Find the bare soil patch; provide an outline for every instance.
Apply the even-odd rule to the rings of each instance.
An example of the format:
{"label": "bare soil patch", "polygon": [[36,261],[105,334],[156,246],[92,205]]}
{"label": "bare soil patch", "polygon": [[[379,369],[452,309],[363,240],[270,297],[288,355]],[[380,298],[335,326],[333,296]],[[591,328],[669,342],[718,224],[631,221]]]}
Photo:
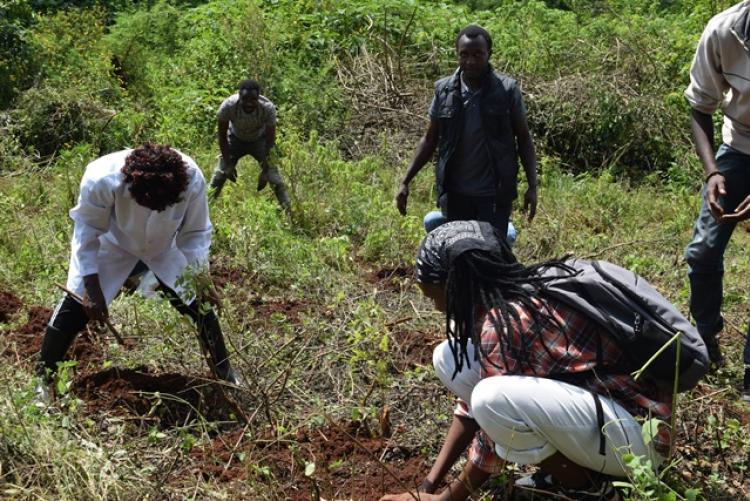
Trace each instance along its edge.
{"label": "bare soil patch", "polygon": [[[244,286],[234,292],[232,297],[227,296],[227,300],[247,308],[251,318],[265,320],[283,320],[298,325],[301,321],[301,314],[315,312],[320,315],[321,306],[308,301],[295,299],[281,300],[264,296],[257,288],[258,284],[253,282],[254,272],[247,269],[232,266],[219,262],[212,262],[211,267],[211,274],[213,282],[219,290],[223,290],[230,284]],[[322,312],[325,317],[326,312]]]}
{"label": "bare soil patch", "polygon": [[427,333],[419,330],[413,331],[398,330],[391,333],[391,337],[394,341],[395,349],[392,356],[393,364],[400,373],[418,366],[422,366],[431,365],[433,352],[435,348],[444,338],[440,337],[437,333]]}
{"label": "bare soil patch", "polygon": [[295,324],[299,324],[301,321],[300,315],[314,310],[315,306],[305,301],[296,300],[282,301],[269,301],[256,297],[247,304],[252,306],[257,317],[264,319],[272,319],[275,314],[277,318],[282,318]]}
{"label": "bare soil patch", "polygon": [[241,297],[235,297],[233,301],[241,308],[245,308],[246,314],[242,321],[257,328],[276,323],[282,323],[296,326],[302,324],[304,316],[331,318],[333,314],[320,305],[306,300],[296,299],[276,299],[257,294],[252,291]]}
{"label": "bare soil patch", "polygon": [[369,283],[377,285],[379,289],[391,292],[399,293],[405,289],[414,277],[414,272],[412,267],[404,266],[395,266],[393,267],[384,267],[373,271],[366,275],[366,279]]}
{"label": "bare soil patch", "polygon": [[11,293],[6,291],[0,290],[0,323],[6,323],[19,312],[23,304],[21,300]]}
{"label": "bare soil patch", "polygon": [[[701,383],[690,395],[690,402],[686,397],[681,397],[681,406],[689,407],[681,409],[677,424],[677,436],[675,446],[675,457],[681,460],[677,476],[689,487],[700,485],[706,499],[729,500],[750,498],[750,476],[745,468],[748,444],[741,429],[747,427],[750,420],[750,407],[733,400],[718,401],[708,398],[715,392],[715,388]],[[717,475],[723,482],[710,482],[710,478]]]}
{"label": "bare soil patch", "polygon": [[90,413],[105,413],[139,418],[149,425],[156,425],[163,429],[185,425],[197,419],[202,419],[213,422],[234,422],[233,406],[226,396],[225,391],[218,382],[206,378],[186,376],[174,373],[155,373],[144,367],[133,369],[110,368],[106,370],[84,375],[75,380],[72,389],[73,393],[86,402],[86,410]]}
{"label": "bare soil patch", "polygon": [[243,285],[250,282],[254,273],[249,270],[243,268],[230,266],[221,262],[211,262],[211,277],[214,284],[220,289],[224,289],[228,284]]}
{"label": "bare soil patch", "polygon": [[[391,444],[387,438],[375,436],[357,421],[342,425],[300,429],[291,440],[250,441],[240,429],[229,435],[218,437],[205,447],[195,449],[191,454],[192,464],[188,466],[191,474],[221,482],[243,481],[253,477],[256,481],[270,480],[282,490],[285,499],[298,500],[315,499],[314,492],[324,499],[370,500],[377,499],[387,493],[394,493],[415,488],[422,480],[429,466],[423,456],[416,452]],[[307,477],[304,469],[308,463],[315,463],[315,472]],[[378,463],[384,464],[392,474],[387,473]]]}
{"label": "bare soil patch", "polygon": [[[27,322],[17,327],[0,333],[3,337],[5,346],[0,355],[21,365],[28,367],[34,364],[37,356],[40,351],[47,324],[52,314],[52,309],[40,306],[25,306],[22,301],[10,293],[0,290],[0,316],[5,314],[7,318],[18,316],[25,311],[27,315]],[[86,329],[78,335],[67,355],[66,358],[89,364],[101,362],[104,357],[100,341],[96,339],[98,335],[92,330]]]}

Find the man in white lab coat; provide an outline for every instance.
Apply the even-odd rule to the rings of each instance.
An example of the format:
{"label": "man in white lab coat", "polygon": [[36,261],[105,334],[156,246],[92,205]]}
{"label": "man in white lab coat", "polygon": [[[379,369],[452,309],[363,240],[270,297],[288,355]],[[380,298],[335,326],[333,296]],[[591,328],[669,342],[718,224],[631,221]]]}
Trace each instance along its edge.
{"label": "man in white lab coat", "polygon": [[69,213],[74,222],[67,287],[83,298],[82,303],[66,295],[57,306],[48,325],[41,350],[38,372],[47,383],[76,336],[90,320],[103,321],[108,319],[108,306],[129,276],[148,270],[153,272],[170,303],[181,313],[189,316],[197,326],[201,342],[210,356],[211,369],[217,377],[234,384],[239,382],[231,366],[218,319],[212,308],[204,308],[202,298],[213,303],[214,294],[196,298],[192,287],[185,288],[179,279],[189,267],[199,273],[207,270],[212,227],[209,217],[205,181],[200,169],[191,158],[167,146],[147,143],[139,148],[120,151],[101,157],[88,165],[82,178],[78,203]]}

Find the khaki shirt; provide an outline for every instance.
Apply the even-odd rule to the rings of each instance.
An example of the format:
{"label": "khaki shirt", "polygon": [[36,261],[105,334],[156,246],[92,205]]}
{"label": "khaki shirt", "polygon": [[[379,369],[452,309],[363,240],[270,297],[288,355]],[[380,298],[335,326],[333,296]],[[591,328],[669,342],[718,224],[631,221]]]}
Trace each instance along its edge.
{"label": "khaki shirt", "polygon": [[259,95],[259,101],[258,106],[253,112],[249,113],[245,112],[242,108],[239,97],[239,92],[229,97],[223,101],[217,113],[218,120],[222,121],[229,122],[229,133],[244,141],[251,142],[259,139],[263,137],[267,126],[271,126],[276,125],[276,109],[273,103],[263,95]]}
{"label": "khaki shirt", "polygon": [[695,110],[711,115],[720,106],[724,114],[722,133],[724,143],[746,154],[750,154],[750,54],[748,39],[750,35],[750,0],[746,0],[718,14],[710,20],[700,39],[690,71],[690,84],[684,94],[689,103]]}

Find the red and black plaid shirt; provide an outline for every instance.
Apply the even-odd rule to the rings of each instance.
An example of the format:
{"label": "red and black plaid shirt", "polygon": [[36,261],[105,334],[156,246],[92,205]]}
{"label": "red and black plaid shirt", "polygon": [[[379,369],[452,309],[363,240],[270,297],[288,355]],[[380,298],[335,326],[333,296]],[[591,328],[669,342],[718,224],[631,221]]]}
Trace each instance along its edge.
{"label": "red and black plaid shirt", "polygon": [[[602,328],[579,312],[557,301],[549,299],[534,299],[539,311],[543,311],[546,305],[561,328],[546,320],[541,329],[541,336],[534,336],[526,350],[522,362],[520,353],[521,337],[533,332],[534,320],[525,307],[518,303],[511,303],[518,313],[520,322],[513,320],[505,333],[498,333],[488,314],[484,322],[481,337],[482,347],[487,356],[480,370],[481,378],[503,375],[523,375],[559,379],[578,374],[575,384],[603,396],[613,399],[634,416],[653,417],[669,422],[671,414],[672,394],[643,381],[637,381],[629,374],[608,373],[606,367],[618,367],[625,356],[619,347]],[[484,432],[480,431],[475,438],[469,453],[469,459],[484,471],[494,471],[501,464],[500,459],[495,453],[494,444]],[[654,441],[655,449],[663,454],[668,450],[670,436],[666,426],[662,426]],[[460,398],[454,414],[467,416],[468,405]],[[600,348],[604,369],[597,367],[597,352]],[[499,347],[500,335],[504,336],[506,351],[502,354]]]}

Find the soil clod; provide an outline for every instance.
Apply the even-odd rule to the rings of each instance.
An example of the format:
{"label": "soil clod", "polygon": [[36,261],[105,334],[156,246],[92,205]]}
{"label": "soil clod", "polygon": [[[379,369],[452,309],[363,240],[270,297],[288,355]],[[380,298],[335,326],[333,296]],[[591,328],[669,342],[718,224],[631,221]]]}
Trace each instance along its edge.
{"label": "soil clod", "polygon": [[[257,476],[272,476],[288,499],[297,500],[310,500],[312,490],[317,489],[321,498],[365,500],[376,499],[387,493],[403,492],[405,487],[413,489],[421,482],[429,467],[424,457],[406,448],[394,445],[386,438],[373,435],[368,428],[355,421],[339,425],[300,429],[289,439],[279,438],[275,440],[253,440],[241,430],[218,437],[204,447],[195,449],[191,454],[191,473],[221,482],[244,481]],[[314,473],[308,477],[304,471],[309,463],[315,463]],[[387,472],[378,463],[385,465],[396,478]]]}
{"label": "soil clod", "polygon": [[72,390],[77,396],[87,402],[87,411],[91,413],[106,412],[140,417],[151,425],[156,424],[162,429],[183,426],[199,419],[211,422],[235,422],[232,407],[219,382],[204,378],[194,377],[171,373],[158,374],[142,367],[135,369],[112,368],[83,376],[75,381]]}

